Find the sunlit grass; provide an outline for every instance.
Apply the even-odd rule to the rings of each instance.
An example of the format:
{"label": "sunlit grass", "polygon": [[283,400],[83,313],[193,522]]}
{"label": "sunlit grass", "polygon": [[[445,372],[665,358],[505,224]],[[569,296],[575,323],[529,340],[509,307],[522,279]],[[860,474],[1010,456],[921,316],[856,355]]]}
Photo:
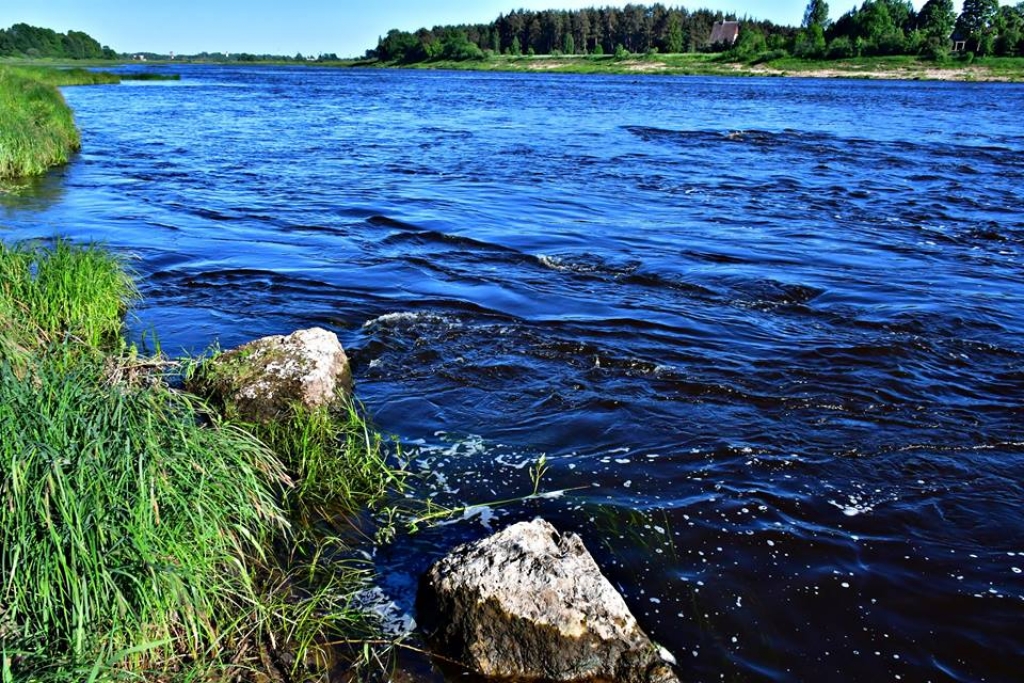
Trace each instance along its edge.
{"label": "sunlit grass", "polygon": [[0,564],[6,587],[2,615],[8,656],[17,656],[26,670],[60,661],[76,667],[146,644],[134,658],[166,662],[178,655],[200,657],[220,638],[219,628],[251,593],[249,558],[259,558],[272,532],[285,526],[274,492],[284,475],[273,454],[248,434],[228,426],[201,426],[196,407],[186,396],[164,389],[109,386],[101,362],[84,360],[70,370],[49,362],[32,363],[27,374],[0,365],[0,475],[3,485],[0,509]]}
{"label": "sunlit grass", "polygon": [[[57,241],[47,247],[0,244],[0,572],[4,593],[0,605],[0,681],[173,680],[250,680],[252,671],[269,672],[270,680],[321,680],[332,663],[330,641],[352,642],[372,633],[372,621],[352,600],[365,583],[367,568],[338,561],[347,550],[343,541],[288,519],[288,510],[314,507],[354,515],[398,480],[385,464],[379,437],[356,412],[299,414],[287,425],[264,431],[269,447],[248,429],[221,420],[196,399],[169,387],[159,375],[139,377],[121,370],[140,361],[120,337],[123,313],[137,294],[122,260],[99,248]],[[290,468],[300,475],[298,488],[291,483]]]}
{"label": "sunlit grass", "polygon": [[0,66],[0,120],[4,121],[0,128],[0,178],[34,175],[39,175],[52,166],[67,163],[71,155],[81,147],[80,136],[73,119],[72,112],[55,86],[41,81],[18,70]]}
{"label": "sunlit grass", "polygon": [[293,405],[291,414],[281,421],[265,425],[252,426],[254,433],[278,453],[296,480],[296,487],[289,497],[305,508],[315,507],[354,510],[380,499],[390,490],[401,487],[401,475],[388,465],[381,435],[371,428],[352,401],[342,399],[337,407],[313,409]]}
{"label": "sunlit grass", "polygon": [[5,325],[0,346],[0,361],[16,349],[30,350],[65,341],[75,342],[84,347],[98,349],[113,343],[120,338],[125,312],[138,293],[122,259],[96,246],[75,247],[62,239],[49,246],[24,244],[11,246],[0,243],[0,319]]}

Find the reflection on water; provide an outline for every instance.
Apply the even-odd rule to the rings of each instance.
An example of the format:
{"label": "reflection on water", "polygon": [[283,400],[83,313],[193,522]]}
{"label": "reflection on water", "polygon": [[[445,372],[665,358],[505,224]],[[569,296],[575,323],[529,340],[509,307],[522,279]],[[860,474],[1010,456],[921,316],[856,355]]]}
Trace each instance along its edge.
{"label": "reflection on water", "polygon": [[[8,179],[0,180],[0,230],[4,229],[8,220],[13,221],[17,220],[19,224],[25,222],[25,212],[45,210],[58,203],[65,197],[67,186],[65,177],[66,169],[59,168],[39,177]],[[76,159],[72,158],[72,164]]]}
{"label": "reflection on water", "polygon": [[[1024,484],[1024,280],[1020,196],[1024,157],[1019,121],[1024,89],[1017,85],[904,83],[181,67],[180,85],[69,90],[86,144],[79,160],[26,194],[1,199],[6,238],[65,235],[107,242],[134,255],[146,297],[132,330],[155,329],[165,350],[199,350],[316,324],[335,329],[352,354],[359,394],[383,430],[397,434],[418,478],[417,493],[444,505],[478,504],[463,518],[375,550],[389,613],[408,624],[416,576],[451,545],[538,513],[581,535],[648,631],[677,655],[684,677],[695,680],[1011,681],[1024,666]],[[531,491],[529,469],[543,453],[550,465],[542,490],[567,493],[503,506],[486,505]]]}

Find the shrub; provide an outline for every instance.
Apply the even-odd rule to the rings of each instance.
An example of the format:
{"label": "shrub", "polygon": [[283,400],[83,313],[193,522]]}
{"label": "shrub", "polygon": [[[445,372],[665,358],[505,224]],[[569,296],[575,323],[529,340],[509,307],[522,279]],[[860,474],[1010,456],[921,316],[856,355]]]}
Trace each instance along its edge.
{"label": "shrub", "polygon": [[790,56],[786,50],[782,49],[775,49],[763,53],[757,56],[751,63],[755,65],[759,64],[768,63],[777,60],[786,58]]}
{"label": "shrub", "polygon": [[838,59],[851,58],[857,55],[855,48],[853,44],[847,36],[840,36],[832,40],[828,47],[827,57],[830,59]]}
{"label": "shrub", "polygon": [[948,60],[950,55],[950,51],[946,40],[929,40],[923,48],[922,56],[926,59],[940,63]]}

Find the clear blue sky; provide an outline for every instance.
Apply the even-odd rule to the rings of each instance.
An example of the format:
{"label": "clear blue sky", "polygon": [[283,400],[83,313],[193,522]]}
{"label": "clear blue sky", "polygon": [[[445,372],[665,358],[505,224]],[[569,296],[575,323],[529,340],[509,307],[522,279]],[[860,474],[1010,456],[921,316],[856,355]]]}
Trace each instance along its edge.
{"label": "clear blue sky", "polygon": [[[111,0],[4,0],[5,9],[0,9],[0,28],[21,22],[65,32],[70,29],[81,30],[120,52],[131,51],[173,52],[187,54],[208,51],[295,54],[335,53],[341,56],[355,56],[376,45],[377,38],[391,28],[409,30],[441,24],[488,22],[513,9],[573,9],[598,6],[623,6],[624,2],[584,0]],[[797,26],[801,21],[807,0],[698,0],[679,2],[661,0],[667,5],[720,10]],[[860,0],[830,0],[833,18],[860,4]],[[925,0],[915,0],[919,8]]]}

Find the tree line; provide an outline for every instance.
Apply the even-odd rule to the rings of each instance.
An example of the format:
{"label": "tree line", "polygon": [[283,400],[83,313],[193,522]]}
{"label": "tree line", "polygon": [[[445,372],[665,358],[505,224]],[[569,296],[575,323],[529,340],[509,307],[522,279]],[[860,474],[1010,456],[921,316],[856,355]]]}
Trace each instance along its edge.
{"label": "tree line", "polygon": [[[367,57],[390,62],[415,62],[438,58],[451,59],[479,58],[488,53],[513,55],[592,54],[609,54],[616,52],[642,53],[656,51],[674,53],[711,49],[710,34],[715,21],[736,20],[736,15],[704,9],[691,11],[682,7],[669,8],[662,4],[646,5],[630,4],[622,8],[609,7],[574,10],[517,10],[501,15],[492,23],[422,28],[414,33],[393,29],[380,39],[376,48],[367,52]],[[764,21],[744,19],[766,35],[789,37],[793,30]]]}
{"label": "tree line", "polygon": [[834,22],[828,22],[828,6],[824,0],[811,0],[807,7],[802,30],[796,36],[792,49],[794,55],[811,58],[844,58],[865,55],[922,55],[937,59],[945,58],[952,46],[982,56],[1024,56],[1024,4],[1000,6],[999,0],[964,0],[961,13],[957,16],[952,0],[928,0],[918,12],[909,0],[870,0],[844,14]]}
{"label": "tree line", "polygon": [[45,28],[35,27],[19,22],[8,29],[0,29],[0,57],[56,58],[69,59],[115,59],[118,55],[110,48],[101,44],[85,32],[71,30],[64,34]]}
{"label": "tree line", "polygon": [[[937,59],[945,58],[956,41],[963,41],[963,47],[979,55],[1024,55],[1024,3],[1001,7],[998,0],[965,0],[960,16],[955,13],[952,0],[930,0],[917,12],[910,0],[867,0],[831,23],[827,4],[824,0],[809,1],[802,26],[794,27],[707,9],[690,10],[661,4],[546,11],[514,10],[487,24],[468,24],[422,28],[414,32],[392,28],[365,57],[385,62],[412,63],[433,60],[483,59],[489,55],[575,55],[634,54],[729,51],[737,58],[790,54],[807,58],[845,58],[866,55],[922,55]],[[740,34],[735,44],[711,44],[712,26],[719,21],[740,21]]]}

